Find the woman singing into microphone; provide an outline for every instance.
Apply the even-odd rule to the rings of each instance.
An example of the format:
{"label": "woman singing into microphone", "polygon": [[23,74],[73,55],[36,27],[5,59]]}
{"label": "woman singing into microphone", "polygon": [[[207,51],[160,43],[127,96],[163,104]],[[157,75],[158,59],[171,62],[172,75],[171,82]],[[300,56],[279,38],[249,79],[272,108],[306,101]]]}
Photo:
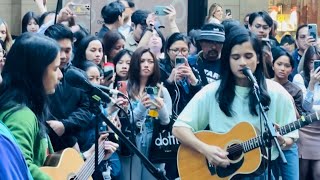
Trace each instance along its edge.
{"label": "woman singing into microphone", "polygon": [[[258,103],[253,92],[253,85],[242,71],[245,67],[250,69],[257,80],[259,86],[261,103],[269,108],[266,114],[269,120],[281,126],[293,121],[296,119],[294,106],[287,91],[279,84],[273,81],[265,79],[263,71],[264,67],[264,63],[262,63],[262,51],[260,42],[254,34],[250,33],[243,27],[235,26],[230,30],[230,34],[226,39],[224,46],[222,50],[221,63],[222,72],[220,81],[215,82],[208,85],[198,92],[181,113],[174,125],[173,129],[173,133],[179,140],[183,144],[200,153],[205,156],[209,163],[216,166],[225,167],[229,166],[231,162],[228,156],[228,152],[224,149],[216,144],[207,144],[199,140],[193,133],[204,129],[209,124],[210,130],[216,133],[226,133],[233,127],[239,123],[245,121],[253,125],[258,131],[257,133],[264,132],[262,116],[258,106]],[[298,138],[298,134],[296,131],[283,136],[278,135],[278,141],[282,148],[287,148],[291,146],[294,138]],[[274,148],[272,150],[272,160],[278,156],[278,151]],[[183,178],[181,171],[179,167],[180,177]],[[258,178],[267,174],[266,173],[257,177]],[[241,138],[241,133],[237,135]]]}

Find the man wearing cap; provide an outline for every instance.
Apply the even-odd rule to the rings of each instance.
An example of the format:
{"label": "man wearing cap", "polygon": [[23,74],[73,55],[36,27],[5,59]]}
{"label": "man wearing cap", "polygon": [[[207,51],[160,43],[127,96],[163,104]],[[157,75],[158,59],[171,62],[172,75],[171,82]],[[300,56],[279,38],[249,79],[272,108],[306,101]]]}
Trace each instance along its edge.
{"label": "man wearing cap", "polygon": [[199,74],[203,85],[206,85],[219,79],[220,79],[220,58],[221,52],[225,39],[225,35],[224,28],[222,25],[213,23],[208,23],[210,24],[205,24],[201,29],[200,34],[197,39],[201,47],[202,51],[199,52],[198,57],[196,62],[192,63],[190,63],[191,67]]}

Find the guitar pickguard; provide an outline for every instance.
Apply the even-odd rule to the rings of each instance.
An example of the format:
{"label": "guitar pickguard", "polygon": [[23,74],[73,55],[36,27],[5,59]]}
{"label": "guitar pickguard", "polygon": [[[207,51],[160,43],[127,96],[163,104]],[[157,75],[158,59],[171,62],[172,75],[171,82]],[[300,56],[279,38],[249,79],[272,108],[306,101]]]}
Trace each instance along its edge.
{"label": "guitar pickguard", "polygon": [[225,168],[219,166],[217,167],[216,168],[217,175],[222,178],[224,178],[230,176],[236,172],[242,165],[244,161],[244,158],[241,158],[241,160],[235,163],[230,163],[230,165]]}
{"label": "guitar pickguard", "polygon": [[206,160],[209,172],[210,171],[211,176],[217,175],[222,178],[224,178],[230,176],[236,172],[242,165],[244,161],[244,159],[242,156],[241,160],[240,160],[235,163],[230,163],[230,165],[226,168],[221,167],[219,166],[217,167],[209,163],[208,160]]}

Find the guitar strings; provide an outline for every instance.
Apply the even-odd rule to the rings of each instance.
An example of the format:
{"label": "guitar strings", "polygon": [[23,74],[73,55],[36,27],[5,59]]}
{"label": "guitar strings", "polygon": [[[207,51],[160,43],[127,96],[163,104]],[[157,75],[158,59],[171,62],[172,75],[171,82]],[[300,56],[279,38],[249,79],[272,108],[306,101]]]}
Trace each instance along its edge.
{"label": "guitar strings", "polygon": [[[83,176],[85,180],[86,179],[91,176],[94,171],[94,165],[92,165],[94,162],[94,156],[91,157],[88,163],[88,164],[92,164],[85,170],[81,171],[82,172],[80,176],[80,173],[78,177],[82,179],[83,179]],[[100,151],[98,155],[99,160],[103,158],[104,152],[102,151]]]}
{"label": "guitar strings", "polygon": [[[82,179],[86,180],[87,179],[91,176],[94,171],[94,165],[89,166],[85,167],[88,169],[80,171],[80,172],[78,175],[77,174],[75,179],[79,179],[82,180]],[[101,150],[98,155],[98,158],[101,159],[103,158],[104,154],[103,150],[102,152]],[[93,162],[91,161],[94,161],[94,158],[91,158],[95,156],[93,156],[92,155],[90,159],[89,159],[87,164],[92,164]]]}
{"label": "guitar strings", "polygon": [[[88,167],[90,168],[86,171],[83,172],[86,174],[83,175],[85,178],[86,179],[91,176],[94,171],[95,166],[93,165]],[[99,160],[102,160],[104,155],[104,154],[103,150],[102,152],[100,152],[98,156]]]}
{"label": "guitar strings", "polygon": [[[94,167],[93,165],[89,166],[88,164],[92,164],[94,160],[94,155],[92,155],[86,162],[87,165],[82,166],[80,170],[76,173],[75,178],[75,179],[79,179],[84,176],[85,177],[90,177],[90,175],[92,175],[90,171],[92,171],[92,167]],[[104,152],[102,148],[103,148],[103,144],[100,144],[99,148],[98,148],[99,150],[98,159],[102,159],[104,154]]]}

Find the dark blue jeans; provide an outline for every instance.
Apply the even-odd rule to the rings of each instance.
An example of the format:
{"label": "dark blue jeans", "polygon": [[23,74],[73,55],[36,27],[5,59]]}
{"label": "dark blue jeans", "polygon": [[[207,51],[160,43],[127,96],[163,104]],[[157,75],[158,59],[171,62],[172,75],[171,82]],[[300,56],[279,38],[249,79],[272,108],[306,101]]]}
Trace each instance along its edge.
{"label": "dark blue jeans", "polygon": [[278,180],[280,175],[284,180],[299,180],[299,167],[298,148],[295,142],[289,150],[283,150],[285,157],[287,161],[287,164],[284,164],[279,156],[273,164],[273,173],[274,175],[276,180]]}

